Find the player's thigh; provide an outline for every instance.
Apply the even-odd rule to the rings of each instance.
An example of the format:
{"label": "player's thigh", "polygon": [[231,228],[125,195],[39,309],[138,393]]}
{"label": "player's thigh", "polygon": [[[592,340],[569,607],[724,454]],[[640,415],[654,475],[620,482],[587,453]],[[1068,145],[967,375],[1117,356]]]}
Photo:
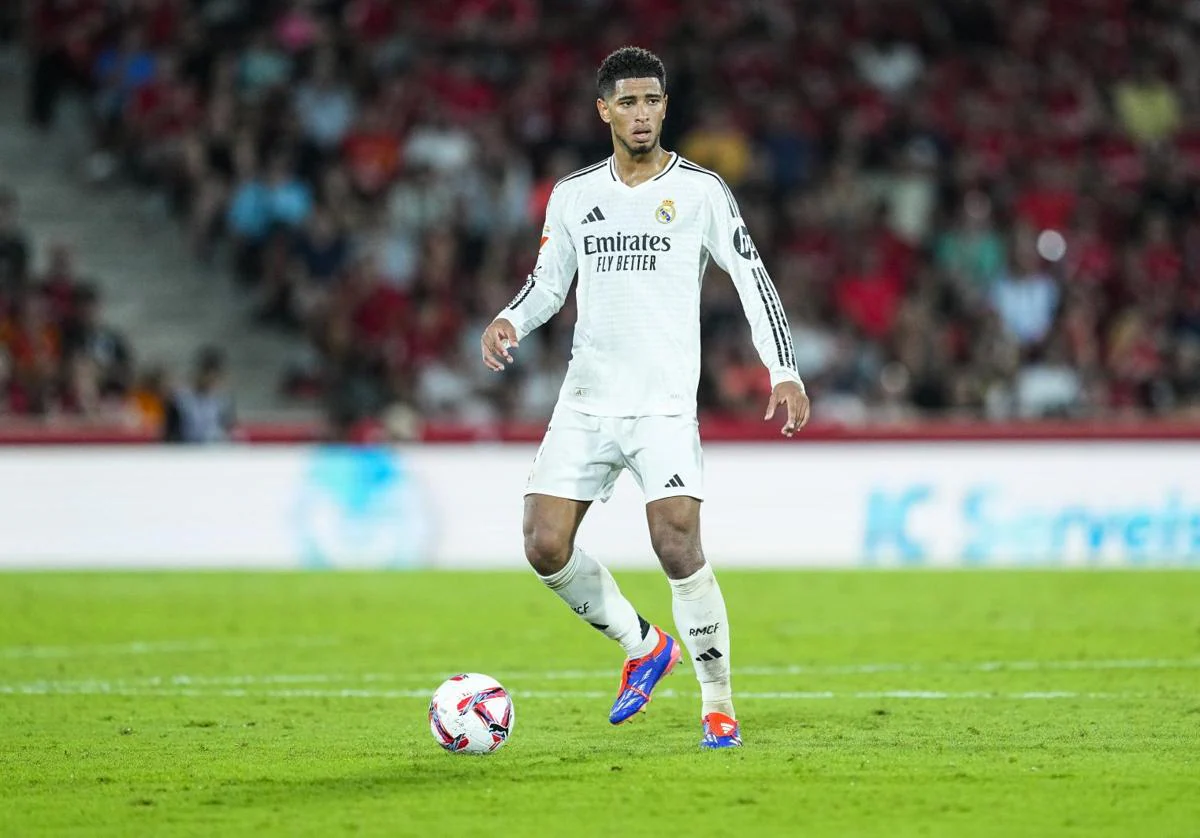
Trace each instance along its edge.
{"label": "player's thigh", "polygon": [[525,495],[536,494],[583,502],[606,501],[611,495],[617,477],[624,466],[624,459],[609,423],[599,417],[579,413],[570,409],[558,408],[552,417],[531,468],[525,490]]}
{"label": "player's thigh", "polygon": [[666,498],[689,497],[698,501],[703,500],[703,459],[696,418],[689,416],[648,416],[628,420],[622,443],[626,456],[626,465],[642,489],[647,504]]}

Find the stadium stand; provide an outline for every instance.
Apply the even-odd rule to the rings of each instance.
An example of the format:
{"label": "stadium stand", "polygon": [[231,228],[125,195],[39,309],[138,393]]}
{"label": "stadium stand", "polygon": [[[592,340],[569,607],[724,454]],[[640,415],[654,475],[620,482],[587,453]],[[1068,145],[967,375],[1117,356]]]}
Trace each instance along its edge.
{"label": "stadium stand", "polygon": [[[666,0],[652,4],[613,0],[560,4],[530,0],[302,0],[237,4],[212,0],[33,0],[29,119],[48,126],[63,91],[87,90],[95,120],[94,176],[131,178],[168,197],[200,260],[226,254],[247,292],[258,297],[260,326],[308,335],[310,350],[284,373],[283,387],[296,400],[320,400],[340,428],[390,413],[475,425],[547,417],[569,352],[572,306],[521,348],[521,364],[499,382],[478,363],[477,335],[528,272],[549,189],[559,176],[607,153],[607,137],[592,112],[595,66],[613,47],[634,42],[659,51],[668,65],[670,105],[665,144],[727,178],[787,307],[800,365],[823,421],[884,422],[931,416],[982,419],[1200,416],[1200,3],[1171,0],[770,0]],[[705,283],[703,411],[714,416],[754,416],[767,396],[767,378],[752,353],[732,286],[724,280]]]}

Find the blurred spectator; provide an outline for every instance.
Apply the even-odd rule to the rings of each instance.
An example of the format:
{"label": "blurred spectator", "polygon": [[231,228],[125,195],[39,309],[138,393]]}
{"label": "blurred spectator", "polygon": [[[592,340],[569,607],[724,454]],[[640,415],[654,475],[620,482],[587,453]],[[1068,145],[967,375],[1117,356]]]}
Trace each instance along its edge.
{"label": "blurred spectator", "polygon": [[1182,109],[1177,91],[1157,73],[1152,60],[1146,55],[1137,61],[1132,75],[1118,83],[1115,89],[1115,107],[1124,129],[1137,141],[1144,144],[1156,143],[1168,139],[1180,126]]}
{"label": "blurred spectator", "polygon": [[47,249],[46,269],[37,280],[37,291],[44,301],[53,320],[58,323],[62,323],[73,316],[80,286],[80,278],[77,273],[73,251],[64,243],[57,241],[51,243]]}
{"label": "blurred spectator", "polygon": [[258,281],[264,249],[270,234],[282,230],[299,228],[307,218],[312,208],[313,200],[310,187],[294,173],[291,160],[284,152],[276,153],[268,162],[265,175],[259,175],[252,151],[244,150],[241,156],[241,180],[232,193],[227,221],[238,248],[240,274],[246,282]]}
{"label": "blurred spectator", "polygon": [[1004,241],[994,226],[991,203],[987,196],[979,192],[972,192],[965,196],[954,224],[945,228],[935,240],[935,261],[951,280],[970,289],[972,293],[986,294],[992,284],[1002,273],[1006,261]]}
{"label": "blurred spectator", "polygon": [[11,304],[9,313],[0,323],[0,351],[3,351],[9,376],[6,397],[11,412],[44,415],[52,409],[61,358],[61,334],[55,323],[51,320],[45,300],[40,295],[28,290],[18,295]]}
{"label": "blurred spectator", "polygon": [[377,106],[369,106],[361,112],[358,121],[345,138],[342,147],[351,184],[364,196],[375,198],[391,184],[399,173],[401,164],[399,136],[388,128],[383,115]]}
{"label": "blurred spectator", "polygon": [[1162,395],[1155,385],[1159,375],[1165,371],[1163,351],[1165,344],[1161,324],[1156,323],[1148,305],[1138,302],[1128,306],[1115,317],[1108,336],[1108,364],[1112,372],[1111,397],[1115,408],[1122,412],[1135,412],[1156,407],[1155,398]]}
{"label": "blurred spectator", "polygon": [[115,396],[124,398],[131,386],[133,372],[131,355],[126,338],[117,330],[102,322],[99,313],[99,296],[95,289],[88,285],[76,289],[72,316],[65,321],[63,329],[63,352],[73,362],[84,361],[91,366],[98,394],[101,398]]}
{"label": "blurred spectator", "polygon": [[722,176],[731,187],[738,187],[746,178],[752,162],[752,152],[749,141],[735,116],[730,109],[713,102],[701,107],[698,124],[681,138],[679,152],[702,167],[711,169]]}
{"label": "blurred spectator", "polygon": [[[66,88],[82,92],[89,90],[93,83],[92,63],[98,38],[105,25],[105,0],[30,0],[27,35],[31,51],[32,65],[29,81],[28,109],[31,122],[40,128],[48,128],[53,123],[59,98]],[[21,5],[5,3],[5,7]]]}
{"label": "blurred spectator", "polygon": [[9,257],[7,264],[16,264],[21,272],[0,286],[0,413],[52,417],[67,414],[88,418],[111,419],[119,415],[133,375],[131,352],[125,337],[102,320],[99,295],[94,287],[80,280],[72,250],[62,242],[52,242],[47,246],[44,271],[28,277],[28,247],[12,222],[16,198],[8,193],[0,204],[1,252]]}
{"label": "blurred spectator", "polygon": [[417,170],[425,169],[435,176],[450,176],[463,172],[472,162],[476,153],[475,142],[460,121],[453,120],[446,106],[435,100],[427,105],[422,121],[413,127],[404,146],[403,155],[407,165]]}
{"label": "blurred spectator", "polygon": [[1075,211],[1079,196],[1077,190],[1062,166],[1050,160],[1040,160],[1023,188],[1016,196],[1014,207],[1015,220],[1025,224],[1037,232],[1045,230],[1062,231],[1066,229]]}
{"label": "blurred spectator", "polygon": [[1012,270],[1002,275],[992,288],[990,294],[991,301],[1006,331],[1022,345],[1038,344],[1048,336],[1058,309],[1060,294],[1057,282],[1042,269],[1039,256],[1029,244],[1016,247],[1016,263]]}
{"label": "blurred spectator", "polygon": [[151,367],[141,372],[130,391],[128,399],[128,411],[131,421],[136,427],[153,433],[160,437],[165,437],[167,433],[166,425],[168,396],[165,373],[158,367]]}
{"label": "blurred spectator", "polygon": [[156,57],[146,44],[145,32],[140,25],[134,24],[124,30],[118,43],[102,50],[97,57],[93,73],[97,85],[96,102],[97,114],[102,123],[111,123],[120,120],[131,97],[154,81],[156,70]]}
{"label": "blurred spectator", "polygon": [[[167,401],[164,428],[164,441],[180,443],[211,443],[231,440],[234,429],[234,414],[232,400],[224,389],[226,362],[224,354],[214,347],[206,347],[199,352],[191,385],[177,388]],[[142,404],[151,403],[151,392],[147,392]]]}
{"label": "blurred spectator", "polygon": [[771,185],[781,195],[785,195],[809,183],[814,175],[818,160],[819,148],[795,102],[779,99],[770,103],[759,142],[762,151],[765,156]]}
{"label": "blurred spectator", "polygon": [[861,44],[854,52],[855,63],[860,74],[867,83],[890,97],[896,97],[904,93],[920,78],[924,65],[920,52],[913,44],[901,40],[893,27],[895,23],[880,21],[875,35]]}
{"label": "blurred spectator", "polygon": [[340,228],[334,216],[326,209],[318,207],[296,240],[284,282],[277,292],[279,296],[271,305],[286,307],[286,314],[296,322],[310,326],[324,318],[328,309],[330,297],[350,260],[350,243],[345,231]]}
{"label": "blurred spectator", "polygon": [[7,190],[0,190],[0,302],[12,296],[24,286],[28,278],[29,262],[29,248],[28,237],[19,226],[18,217],[19,204],[16,194]]}
{"label": "blurred spectator", "polygon": [[835,334],[819,317],[811,297],[806,297],[791,316],[790,323],[797,370],[804,380],[819,383],[833,364],[837,349],[837,339]]}
{"label": "blurred spectator", "polygon": [[1193,419],[1200,418],[1200,340],[1188,339],[1178,343],[1171,359],[1171,398],[1174,407]]}
{"label": "blurred spectator", "polygon": [[1068,417],[1077,413],[1083,394],[1083,384],[1078,371],[1070,364],[1062,342],[1055,339],[1035,361],[1022,367],[1017,376],[1015,391],[1017,415],[1022,418]]}
{"label": "blurred spectator", "polygon": [[238,91],[240,100],[249,104],[257,104],[263,101],[270,92],[284,87],[291,78],[293,66],[291,57],[281,50],[272,39],[269,32],[260,31],[255,33],[245,51],[239,56],[238,67]]}
{"label": "blurred spectator", "polygon": [[875,341],[886,341],[890,335],[902,301],[902,279],[883,264],[877,252],[870,250],[858,252],[856,269],[844,277],[838,282],[837,303],[839,312],[863,334]]}
{"label": "blurred spectator", "polygon": [[331,153],[338,148],[348,133],[355,116],[355,102],[352,92],[338,77],[337,57],[331,50],[323,50],[315,58],[310,78],[295,89],[294,105],[304,137],[323,153]]}

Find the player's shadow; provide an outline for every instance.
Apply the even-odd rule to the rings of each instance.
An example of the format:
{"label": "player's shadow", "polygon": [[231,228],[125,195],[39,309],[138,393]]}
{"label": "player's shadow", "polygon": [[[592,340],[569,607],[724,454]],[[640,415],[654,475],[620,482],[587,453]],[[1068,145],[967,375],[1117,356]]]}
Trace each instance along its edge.
{"label": "player's shadow", "polygon": [[540,755],[531,747],[507,750],[493,755],[471,756],[434,753],[417,756],[397,755],[394,760],[380,765],[381,757],[370,757],[373,767],[355,770],[347,763],[347,773],[304,777],[264,777],[227,780],[218,787],[209,787],[201,804],[242,808],[266,808],[375,799],[401,803],[406,799],[423,800],[425,795],[448,787],[458,794],[503,792],[537,777],[538,784],[577,783],[583,774],[610,777],[615,773],[660,764],[665,748],[685,757],[693,755],[702,758],[692,728],[681,726],[676,730],[659,730],[654,736],[636,735],[636,731],[622,729],[614,739],[585,747],[565,748],[561,746]]}

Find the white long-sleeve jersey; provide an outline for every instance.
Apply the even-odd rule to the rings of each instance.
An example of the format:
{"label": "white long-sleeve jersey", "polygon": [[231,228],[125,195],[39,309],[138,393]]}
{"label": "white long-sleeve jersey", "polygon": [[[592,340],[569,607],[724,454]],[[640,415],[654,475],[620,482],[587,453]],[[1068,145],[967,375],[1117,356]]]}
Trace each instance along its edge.
{"label": "white long-sleeve jersey", "polygon": [[775,385],[788,379],[799,382],[788,324],[780,300],[746,228],[731,192],[718,175],[675,154],[660,174],[636,186],[627,186],[618,178],[613,157],[562,178],[551,193],[536,266],[513,301],[498,316],[512,321],[519,341],[559,311],[578,271],[577,315],[572,354],[558,402],[583,413],[602,416],[694,415],[701,362],[699,309],[701,284],[709,256],[731,276],[750,325],[753,342]]}

